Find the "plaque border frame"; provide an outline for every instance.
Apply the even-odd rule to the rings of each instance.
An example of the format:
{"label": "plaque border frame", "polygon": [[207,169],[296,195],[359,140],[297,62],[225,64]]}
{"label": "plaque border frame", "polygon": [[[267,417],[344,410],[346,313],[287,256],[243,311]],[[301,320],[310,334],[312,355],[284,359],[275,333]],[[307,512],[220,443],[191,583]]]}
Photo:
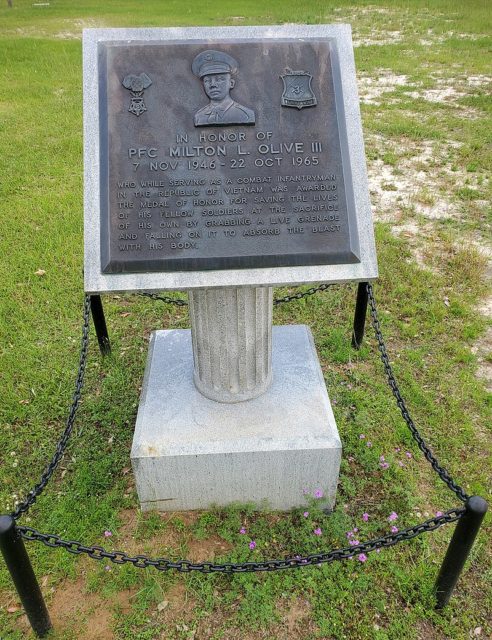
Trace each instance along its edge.
{"label": "plaque border frame", "polygon": [[[87,293],[176,290],[233,286],[269,286],[292,285],[322,282],[368,281],[377,278],[378,272],[373,224],[369,195],[366,164],[350,25],[293,25],[280,25],[243,27],[118,28],[83,30],[84,205],[84,288]],[[100,182],[102,169],[100,159],[99,83],[98,72],[98,43],[110,41],[207,41],[261,39],[269,40],[295,38],[299,40],[329,38],[334,39],[336,58],[333,67],[334,76],[338,74],[337,111],[344,119],[346,141],[341,146],[345,184],[350,185],[354,196],[354,204],[360,254],[360,262],[350,264],[268,267],[259,268],[112,274],[102,273],[100,238],[101,217],[100,204]]]}

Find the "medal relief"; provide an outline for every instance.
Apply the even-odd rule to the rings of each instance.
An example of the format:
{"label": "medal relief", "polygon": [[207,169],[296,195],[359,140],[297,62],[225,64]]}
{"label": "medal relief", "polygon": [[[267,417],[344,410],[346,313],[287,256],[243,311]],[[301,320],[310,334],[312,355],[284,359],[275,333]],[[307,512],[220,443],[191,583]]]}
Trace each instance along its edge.
{"label": "medal relief", "polygon": [[138,117],[147,110],[143,97],[144,90],[150,86],[152,82],[148,75],[142,72],[140,75],[130,74],[126,76],[122,81],[123,86],[131,92],[131,100],[128,111]]}

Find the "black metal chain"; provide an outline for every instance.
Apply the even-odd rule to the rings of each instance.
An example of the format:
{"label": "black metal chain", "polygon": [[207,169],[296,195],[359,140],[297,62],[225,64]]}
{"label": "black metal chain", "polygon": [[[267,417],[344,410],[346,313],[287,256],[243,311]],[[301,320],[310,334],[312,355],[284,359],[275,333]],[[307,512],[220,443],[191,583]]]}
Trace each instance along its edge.
{"label": "black metal chain", "polygon": [[11,515],[16,520],[23,514],[27,512],[47,485],[64,454],[66,448],[73,429],[75,419],[80,400],[83,384],[87,359],[89,336],[89,320],[91,301],[89,295],[86,295],[84,302],[82,335],[77,378],[76,379],[75,388],[65,429],[57,444],[56,450],[50,462],[46,467],[41,476],[40,480],[26,496],[24,500],[19,503]]}
{"label": "black metal chain", "polygon": [[167,304],[172,304],[176,306],[188,306],[188,302],[186,300],[179,298],[173,298],[166,296],[159,295],[154,293],[144,292],[139,294],[140,296],[145,297],[163,302]]}
{"label": "black metal chain", "polygon": [[[313,287],[303,292],[298,292],[294,294],[279,298],[274,299],[273,304],[277,305],[301,299],[315,294],[319,292],[327,290],[332,284],[324,283],[316,287]],[[163,302],[167,304],[172,304],[178,306],[187,306],[188,302],[181,298],[172,298],[170,297],[148,292],[143,292],[138,295]]]}
{"label": "black metal chain", "polygon": [[152,567],[160,571],[176,570],[183,573],[194,571],[205,573],[219,572],[224,573],[236,573],[274,571],[324,564],[347,559],[372,552],[378,549],[392,546],[400,542],[412,539],[420,535],[434,530],[446,524],[460,519],[465,513],[465,508],[456,508],[429,519],[421,523],[394,533],[385,535],[354,546],[339,548],[325,552],[310,554],[306,556],[290,556],[283,559],[277,559],[254,562],[232,563],[214,563],[210,562],[194,563],[188,560],[173,561],[163,558],[154,559],[144,555],[131,556],[122,551],[108,551],[98,545],[86,546],[77,541],[65,540],[54,534],[44,534],[30,527],[19,526],[18,529],[25,540],[40,542],[51,548],[61,548],[75,555],[86,554],[91,558],[100,561],[109,561],[119,565],[129,563],[138,568]]}
{"label": "black metal chain", "polygon": [[411,433],[419,448],[443,482],[455,493],[460,500],[466,502],[469,497],[463,489],[453,479],[445,468],[441,466],[436,458],[433,454],[416,427],[409,413],[404,400],[401,394],[390,364],[382,334],[372,287],[371,283],[367,283],[366,288],[368,296],[372,323],[376,336],[382,362],[388,379],[388,383],[396,400],[397,404],[406,423]]}
{"label": "black metal chain", "polygon": [[294,294],[279,298],[274,299],[273,304],[277,305],[290,302],[296,300],[302,299],[304,298],[326,290],[333,285],[326,283],[324,283],[316,287],[313,287],[303,292],[298,292]]}
{"label": "black metal chain", "polygon": [[[352,546],[336,549],[326,552],[258,562],[234,563],[194,563],[188,560],[173,561],[161,558],[153,559],[143,555],[132,556],[122,551],[107,551],[98,545],[86,546],[76,541],[66,540],[55,534],[44,534],[30,527],[18,526],[21,535],[27,540],[40,542],[49,547],[62,548],[73,554],[85,554],[98,561],[106,560],[118,564],[130,563],[139,568],[153,567],[160,571],[175,570],[182,572],[198,571],[204,573],[216,572],[231,573],[266,571],[272,571],[316,565],[350,558],[396,544],[434,530],[448,523],[460,519],[466,511],[464,508],[455,508],[412,527]],[[11,515],[15,519],[26,513],[46,486],[63,456],[71,434],[80,400],[86,366],[88,347],[90,304],[90,296],[86,295],[84,305],[83,324],[78,374],[71,406],[65,429],[57,445],[55,454],[43,473],[40,481],[27,495]],[[372,321],[390,387],[405,420],[419,447],[436,472],[461,500],[466,501],[468,497],[461,487],[454,482],[447,471],[440,466],[416,428],[409,414],[399,390],[390,365],[380,327],[372,287],[368,282],[367,289]],[[330,285],[325,284],[274,301],[279,304],[308,296],[327,289]],[[185,306],[187,302],[158,296],[150,293],[143,295],[181,306]]]}

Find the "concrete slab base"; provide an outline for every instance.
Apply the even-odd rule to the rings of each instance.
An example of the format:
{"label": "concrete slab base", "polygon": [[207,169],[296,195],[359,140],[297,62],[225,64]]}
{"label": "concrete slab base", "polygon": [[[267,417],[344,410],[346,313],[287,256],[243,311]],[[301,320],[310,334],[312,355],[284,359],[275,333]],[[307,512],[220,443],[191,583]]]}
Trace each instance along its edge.
{"label": "concrete slab base", "polygon": [[310,330],[305,325],[273,326],[273,383],[264,394],[251,400],[234,404],[219,403],[203,396],[194,386],[191,336],[189,330],[165,330],[152,333],[131,455],[141,509],[165,511],[205,509],[213,505],[223,506],[235,502],[251,502],[274,509],[285,510],[306,504],[305,493],[321,489],[324,495],[323,502],[328,509],[334,506],[342,448]]}

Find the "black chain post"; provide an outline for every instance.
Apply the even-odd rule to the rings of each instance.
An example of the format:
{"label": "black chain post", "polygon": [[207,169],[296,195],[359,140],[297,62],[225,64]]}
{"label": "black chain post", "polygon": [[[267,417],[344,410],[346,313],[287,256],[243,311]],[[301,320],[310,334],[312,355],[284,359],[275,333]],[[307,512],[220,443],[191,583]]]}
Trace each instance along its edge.
{"label": "black chain post", "polygon": [[465,512],[463,516],[458,522],[444,558],[435,586],[437,602],[436,608],[441,609],[445,607],[451,596],[468,557],[488,507],[487,501],[478,496],[472,496],[465,502]]}
{"label": "black chain post", "polygon": [[48,612],[21,535],[11,515],[0,516],[0,549],[32,628],[38,637],[44,637],[52,627]]}
{"label": "black chain post", "polygon": [[98,342],[101,353],[103,356],[111,354],[111,348],[103,307],[100,295],[90,295],[91,307],[91,311]]}
{"label": "black chain post", "polygon": [[367,282],[360,282],[358,286],[354,319],[352,339],[352,347],[358,350],[361,346],[365,330],[365,323],[367,311],[368,299]]}

